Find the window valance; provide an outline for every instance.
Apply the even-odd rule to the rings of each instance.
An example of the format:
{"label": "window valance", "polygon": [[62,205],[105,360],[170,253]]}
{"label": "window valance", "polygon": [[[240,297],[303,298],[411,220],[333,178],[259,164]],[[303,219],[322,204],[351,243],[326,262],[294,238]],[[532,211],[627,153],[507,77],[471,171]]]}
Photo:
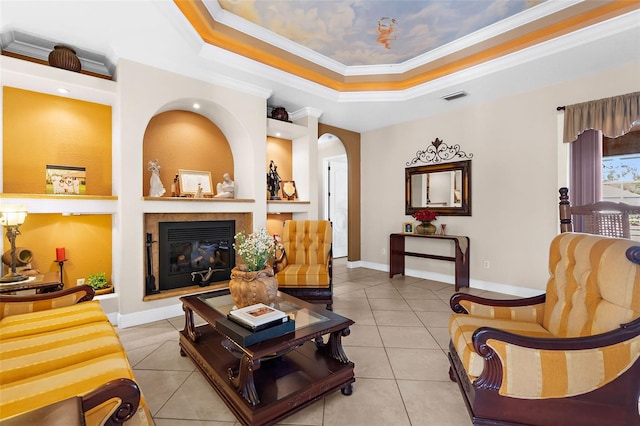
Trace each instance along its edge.
{"label": "window valance", "polygon": [[572,142],[584,131],[590,129],[601,130],[606,137],[617,137],[624,134],[630,130],[634,121],[640,119],[640,92],[635,92],[629,94],[571,105],[565,107],[563,142],[567,143]]}

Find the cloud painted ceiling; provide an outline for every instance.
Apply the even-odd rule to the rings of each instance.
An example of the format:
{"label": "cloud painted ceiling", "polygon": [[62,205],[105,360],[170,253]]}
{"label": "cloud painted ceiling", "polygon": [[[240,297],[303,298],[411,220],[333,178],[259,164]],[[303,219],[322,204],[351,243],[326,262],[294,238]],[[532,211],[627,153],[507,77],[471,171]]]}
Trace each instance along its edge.
{"label": "cloud painted ceiling", "polygon": [[220,6],[227,11],[268,30],[347,66],[391,64],[399,64],[517,14],[542,2],[541,0],[469,0],[465,1],[437,0],[420,1],[414,0],[369,0],[339,1],[219,0]]}

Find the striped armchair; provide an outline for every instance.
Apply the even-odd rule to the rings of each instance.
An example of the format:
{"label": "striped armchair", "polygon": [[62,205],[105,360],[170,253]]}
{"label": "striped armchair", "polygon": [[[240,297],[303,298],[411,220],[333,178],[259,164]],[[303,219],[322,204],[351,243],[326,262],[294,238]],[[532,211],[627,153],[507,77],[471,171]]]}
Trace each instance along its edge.
{"label": "striped armchair", "polygon": [[326,304],[327,309],[332,310],[332,231],[331,222],[324,220],[310,220],[298,221],[290,220],[285,222],[282,238],[282,251],[275,263],[276,277],[278,281],[279,290],[312,303]]}
{"label": "striped armchair", "polygon": [[632,240],[564,232],[553,239],[550,249],[549,264],[550,275],[545,294],[532,298],[512,300],[494,300],[458,293],[451,298],[452,315],[449,326],[451,340],[449,352],[451,378],[458,382],[474,424],[524,424],[549,425],[570,424],[591,425],[614,424],[639,425],[640,370],[640,247]]}

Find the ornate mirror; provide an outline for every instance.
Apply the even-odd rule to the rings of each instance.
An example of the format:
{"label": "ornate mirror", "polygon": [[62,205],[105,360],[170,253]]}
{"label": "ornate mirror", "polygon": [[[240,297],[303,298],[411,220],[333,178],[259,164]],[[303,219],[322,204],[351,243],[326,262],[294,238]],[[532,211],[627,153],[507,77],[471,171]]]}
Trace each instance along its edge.
{"label": "ornate mirror", "polygon": [[462,216],[471,216],[471,160],[439,164],[427,165],[405,168],[406,197],[405,210],[408,216],[420,210],[427,208],[436,211],[439,215]]}

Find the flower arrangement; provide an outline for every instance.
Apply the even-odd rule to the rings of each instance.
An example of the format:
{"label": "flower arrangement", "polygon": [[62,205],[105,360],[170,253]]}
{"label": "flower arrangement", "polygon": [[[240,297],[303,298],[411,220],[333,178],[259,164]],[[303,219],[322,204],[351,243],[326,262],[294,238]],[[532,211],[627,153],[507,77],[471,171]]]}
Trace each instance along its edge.
{"label": "flower arrangement", "polygon": [[235,240],[233,247],[246,266],[246,271],[259,271],[265,268],[269,262],[275,258],[276,250],[281,249],[281,245],[275,241],[274,237],[268,234],[265,228],[263,228],[248,235],[243,232],[239,232],[234,236]]}
{"label": "flower arrangement", "polygon": [[425,222],[429,222],[433,221],[437,219],[438,213],[434,211],[427,209],[413,213],[415,214],[411,215],[418,221],[423,223]]}

